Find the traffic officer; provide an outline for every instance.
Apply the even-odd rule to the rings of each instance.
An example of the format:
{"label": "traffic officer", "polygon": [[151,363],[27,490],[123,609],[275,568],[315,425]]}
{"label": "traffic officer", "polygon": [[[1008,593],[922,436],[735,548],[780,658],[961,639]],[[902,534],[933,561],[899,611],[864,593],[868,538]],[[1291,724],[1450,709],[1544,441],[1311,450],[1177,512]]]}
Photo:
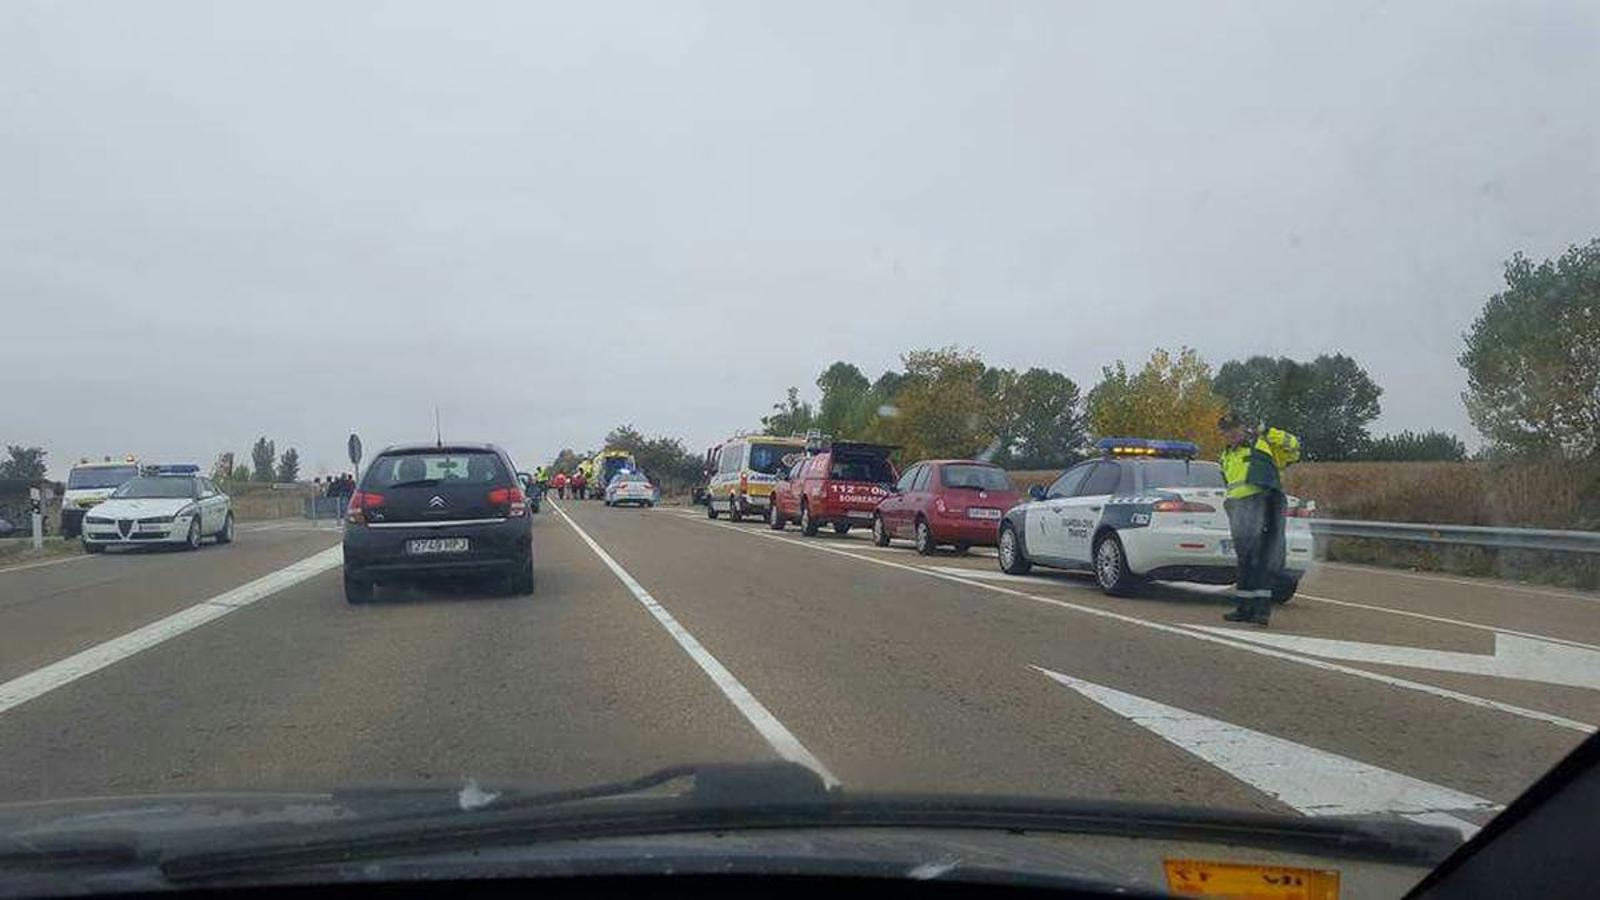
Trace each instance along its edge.
{"label": "traffic officer", "polygon": [[541,494],[546,492],[548,488],[549,474],[547,466],[540,465],[536,467],[533,474],[533,479]]}
{"label": "traffic officer", "polygon": [[1227,413],[1217,423],[1227,443],[1219,459],[1227,485],[1225,504],[1238,566],[1235,595],[1238,608],[1224,615],[1224,620],[1266,626],[1269,620],[1274,586],[1285,564],[1285,520],[1286,499],[1281,480],[1281,471],[1300,459],[1299,439],[1295,436],[1278,428],[1251,428],[1237,414]]}

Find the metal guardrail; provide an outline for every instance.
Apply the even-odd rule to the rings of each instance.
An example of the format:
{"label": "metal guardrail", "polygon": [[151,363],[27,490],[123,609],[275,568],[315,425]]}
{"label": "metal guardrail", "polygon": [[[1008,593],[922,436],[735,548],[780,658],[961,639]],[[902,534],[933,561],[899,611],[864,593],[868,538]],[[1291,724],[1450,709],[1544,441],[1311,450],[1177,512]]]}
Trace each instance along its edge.
{"label": "metal guardrail", "polygon": [[1553,530],[1524,528],[1326,519],[1308,519],[1307,523],[1314,535],[1410,541],[1423,543],[1485,546],[1493,548],[1591,553],[1600,553],[1600,531]]}

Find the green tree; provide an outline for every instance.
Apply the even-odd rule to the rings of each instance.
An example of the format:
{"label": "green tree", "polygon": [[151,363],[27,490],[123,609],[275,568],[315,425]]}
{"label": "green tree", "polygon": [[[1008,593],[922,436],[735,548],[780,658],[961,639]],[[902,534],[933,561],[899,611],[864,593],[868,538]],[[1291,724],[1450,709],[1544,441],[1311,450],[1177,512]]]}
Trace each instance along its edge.
{"label": "green tree", "polygon": [[974,352],[948,347],[935,350],[915,350],[904,355],[905,375],[898,383],[893,405],[896,412],[883,423],[884,434],[902,447],[901,458],[908,461],[929,458],[971,458],[996,440],[983,383],[986,366]]}
{"label": "green tree", "polygon": [[251,472],[248,465],[242,462],[238,462],[233,466],[229,480],[236,482],[247,482],[251,480]]}
{"label": "green tree", "polygon": [[1008,426],[1005,464],[1019,468],[1032,469],[1063,468],[1079,459],[1086,443],[1080,389],[1070,378],[1061,373],[1034,367],[1017,376],[1005,389],[1002,406],[1014,411]]}
{"label": "green tree", "polygon": [[825,432],[838,436],[849,435],[863,426],[863,401],[872,385],[857,366],[837,360],[820,374],[816,383],[822,394],[815,419],[815,426]]}
{"label": "green tree", "polygon": [[1157,349],[1138,372],[1130,374],[1122,360],[1103,368],[1103,380],[1088,394],[1087,407],[1090,428],[1098,437],[1125,436],[1189,440],[1197,443],[1203,455],[1215,455],[1221,448],[1221,437],[1215,424],[1227,405],[1213,392],[1210,366],[1191,348],[1181,348],[1176,358],[1165,349]]}
{"label": "green tree", "polygon": [[1305,460],[1347,460],[1360,454],[1370,438],[1367,427],[1379,414],[1381,389],[1353,359],[1342,354],[1324,355],[1306,364],[1282,357],[1256,356],[1224,363],[1213,380],[1213,390],[1248,422],[1281,427],[1299,436]]}
{"label": "green tree", "polygon": [[37,481],[45,478],[47,470],[45,461],[46,451],[38,446],[25,447],[16,445],[7,445],[7,459],[0,461],[0,478],[30,481]]}
{"label": "green tree", "polygon": [[1536,264],[1518,252],[1505,266],[1506,290],[1491,296],[1466,335],[1466,348],[1459,358],[1468,375],[1468,390],[1462,395],[1472,422],[1496,449],[1510,453],[1552,453],[1573,458],[1600,457],[1600,238],[1582,246],[1572,246],[1557,259]]}
{"label": "green tree", "polygon": [[276,478],[277,482],[289,483],[297,481],[299,472],[299,459],[297,449],[290,447],[284,451],[279,460],[276,469]]}
{"label": "green tree", "polygon": [[630,424],[622,424],[613,429],[605,436],[603,444],[605,449],[625,450],[637,456],[647,443],[645,436]]}
{"label": "green tree", "polygon": [[811,405],[798,399],[798,387],[789,387],[785,401],[773,405],[773,413],[761,419],[765,434],[779,435],[802,434],[815,426],[816,416]]}
{"label": "green tree", "polygon": [[1406,430],[1372,439],[1361,455],[1362,459],[1374,461],[1460,461],[1467,458],[1467,450],[1461,439],[1450,433],[1436,430],[1421,432]]}
{"label": "green tree", "polygon": [[570,448],[563,448],[551,464],[551,474],[558,472],[572,474],[581,460],[591,458],[594,454],[590,453],[581,456]]}
{"label": "green tree", "polygon": [[255,443],[252,449],[252,469],[255,482],[271,482],[275,480],[275,471],[274,464],[276,453],[274,443],[261,435]]}

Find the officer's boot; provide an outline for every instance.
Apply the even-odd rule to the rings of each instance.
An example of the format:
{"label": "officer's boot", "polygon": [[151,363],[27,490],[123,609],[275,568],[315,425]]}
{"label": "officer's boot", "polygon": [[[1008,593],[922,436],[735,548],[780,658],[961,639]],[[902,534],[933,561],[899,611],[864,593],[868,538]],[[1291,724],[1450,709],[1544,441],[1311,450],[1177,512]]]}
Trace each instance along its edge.
{"label": "officer's boot", "polygon": [[1258,596],[1252,599],[1251,615],[1249,621],[1253,624],[1263,627],[1268,627],[1273,599],[1269,596],[1264,597]]}
{"label": "officer's boot", "polygon": [[1235,622],[1253,622],[1255,618],[1254,599],[1239,595],[1236,599],[1237,607],[1232,611],[1223,615],[1224,621]]}

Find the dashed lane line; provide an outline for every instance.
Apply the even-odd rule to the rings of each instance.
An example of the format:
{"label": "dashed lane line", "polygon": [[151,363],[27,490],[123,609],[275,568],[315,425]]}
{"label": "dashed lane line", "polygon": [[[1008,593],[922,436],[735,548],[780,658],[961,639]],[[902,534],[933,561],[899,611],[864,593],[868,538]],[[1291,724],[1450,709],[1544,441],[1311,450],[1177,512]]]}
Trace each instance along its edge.
{"label": "dashed lane line", "polygon": [[831,788],[839,784],[838,780],[766,706],[713,655],[654,597],[555,502],[552,507],[623,584],[637,600],[705,673],[723,694],[781,757],[811,769]]}

